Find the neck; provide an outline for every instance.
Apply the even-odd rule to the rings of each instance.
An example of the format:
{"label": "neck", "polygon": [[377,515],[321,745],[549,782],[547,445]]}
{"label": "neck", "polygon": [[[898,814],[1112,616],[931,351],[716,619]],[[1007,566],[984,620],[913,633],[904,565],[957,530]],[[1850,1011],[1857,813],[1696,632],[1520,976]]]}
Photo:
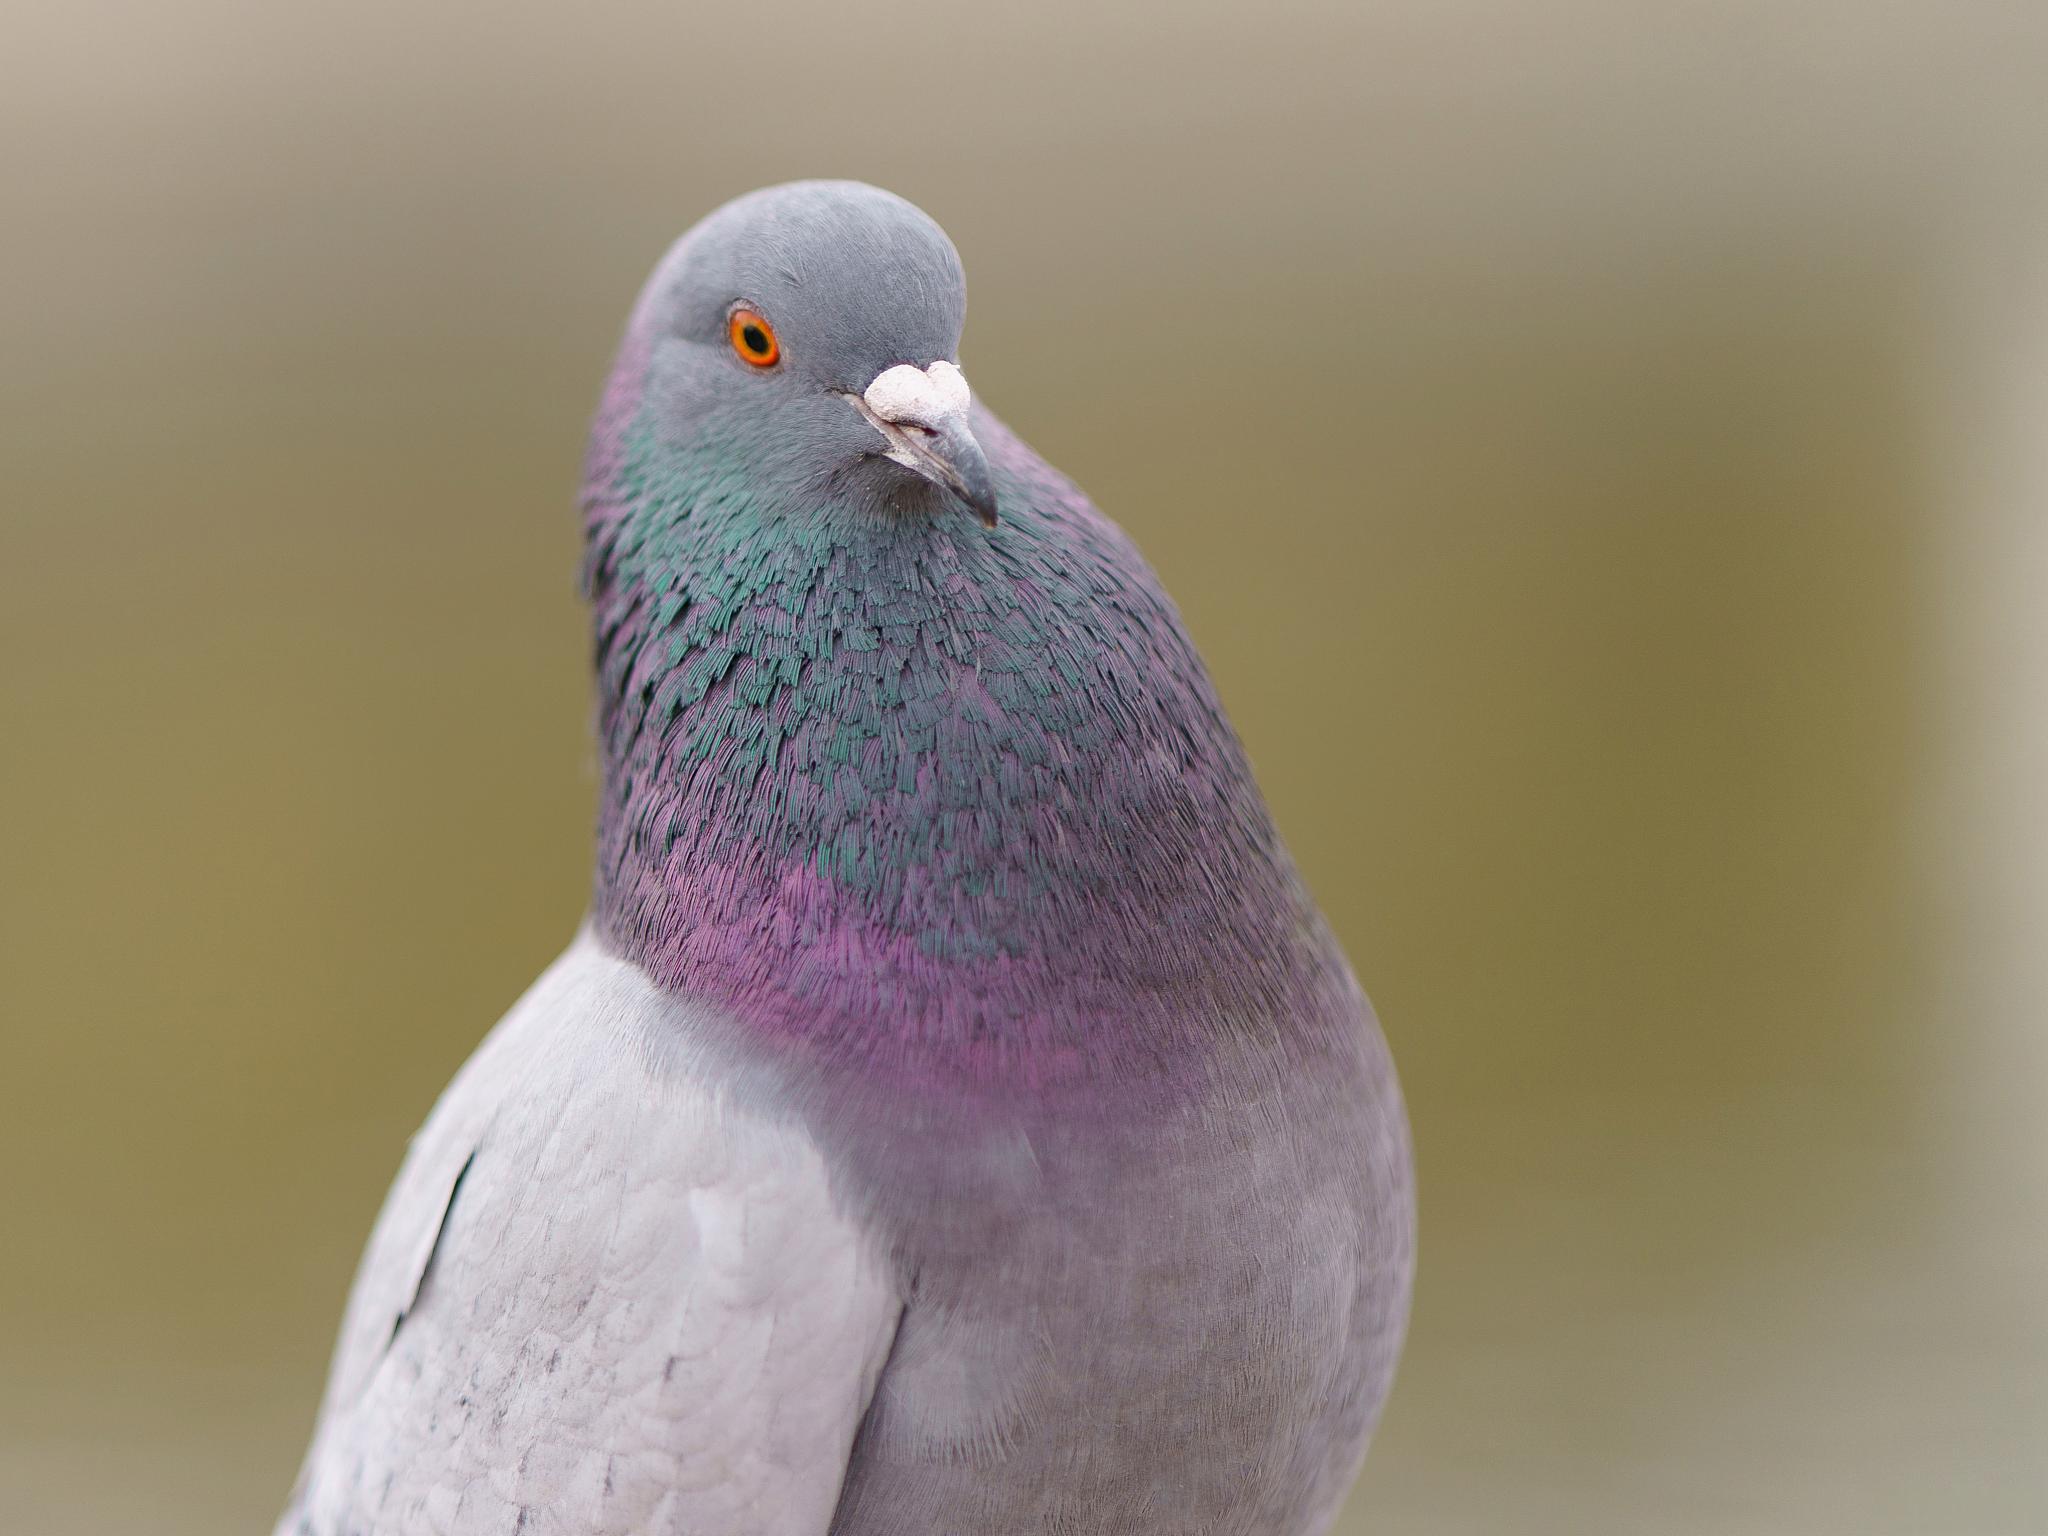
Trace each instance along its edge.
{"label": "neck", "polygon": [[1291,989],[1329,983],[1332,958],[1177,615],[1127,540],[997,424],[986,421],[1005,519],[992,534],[948,508],[920,517],[827,498],[778,507],[627,422],[592,454],[587,569],[595,608],[602,782],[595,916],[604,938],[667,987],[725,1010],[750,1031],[836,1062],[870,1062],[946,1080],[1053,1082],[1155,1070],[1224,1030],[1256,1029],[1304,1003]]}

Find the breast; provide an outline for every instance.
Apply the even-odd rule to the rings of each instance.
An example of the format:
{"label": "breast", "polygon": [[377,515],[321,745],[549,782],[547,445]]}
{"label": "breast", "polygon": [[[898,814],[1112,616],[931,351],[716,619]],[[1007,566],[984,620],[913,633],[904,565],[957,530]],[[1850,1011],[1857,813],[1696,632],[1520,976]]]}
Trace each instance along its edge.
{"label": "breast", "polygon": [[326,1411],[285,1531],[565,1532],[583,1536],[680,1528],[771,1535],[827,1529],[850,1449],[901,1307],[879,1248],[835,1203],[821,1151],[799,1125],[742,1104],[698,1064],[646,1050],[650,1024],[673,1036],[672,1003],[585,939],[509,1015],[437,1105],[393,1191],[356,1284]]}
{"label": "breast", "polygon": [[1378,1030],[1359,999],[1353,1029],[1321,1032],[1316,1050],[1276,1052],[1246,1044],[1233,1060],[1211,1062],[1211,1091],[1118,1114],[1108,1107],[996,1119],[939,1159],[955,1176],[902,1201],[917,1281],[855,1456],[834,1531],[849,1536],[920,1530],[1079,1531],[1093,1536],[1288,1535],[1324,1529],[1355,1474],[1390,1383],[1407,1315],[1413,1260],[1412,1186],[1405,1116]]}

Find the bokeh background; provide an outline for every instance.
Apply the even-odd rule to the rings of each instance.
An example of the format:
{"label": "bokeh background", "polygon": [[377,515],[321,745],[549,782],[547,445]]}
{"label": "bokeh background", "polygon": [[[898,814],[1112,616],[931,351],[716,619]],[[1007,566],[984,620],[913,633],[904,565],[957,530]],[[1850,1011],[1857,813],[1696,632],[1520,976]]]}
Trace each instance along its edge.
{"label": "bokeh background", "polygon": [[793,175],[859,175],[909,194],[953,233],[971,274],[968,370],[981,393],[1137,535],[1185,607],[1293,846],[1382,1011],[1411,1096],[1422,1183],[1422,1263],[1409,1354],[1343,1532],[2010,1533],[2048,1531],[2048,6],[2015,4],[1425,0],[1317,4],[622,6],[12,0],[0,34],[0,1450],[0,1526],[39,1533],[266,1531],[295,1471],[356,1253],[409,1133],[477,1038],[573,931],[585,896],[592,780],[573,492],[584,424],[631,296],[670,237],[727,195]]}

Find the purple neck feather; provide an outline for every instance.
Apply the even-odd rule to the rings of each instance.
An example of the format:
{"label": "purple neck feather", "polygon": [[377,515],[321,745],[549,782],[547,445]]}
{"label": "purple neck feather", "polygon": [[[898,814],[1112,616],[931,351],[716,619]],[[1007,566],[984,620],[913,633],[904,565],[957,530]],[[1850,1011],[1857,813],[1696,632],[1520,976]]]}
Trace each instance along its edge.
{"label": "purple neck feather", "polygon": [[864,1066],[932,1084],[1038,1089],[1167,1075],[1218,1038],[1282,1034],[1332,1010],[1349,976],[1297,880],[1180,618],[1129,541],[1077,491],[985,412],[975,422],[996,476],[1003,522],[989,533],[963,514],[880,516],[873,506],[761,491],[743,445],[667,440],[642,393],[647,348],[629,336],[595,425],[585,488],[588,586],[595,612],[602,789],[595,905],[600,934],[670,990],[720,1006],[755,1034],[835,1067]]}

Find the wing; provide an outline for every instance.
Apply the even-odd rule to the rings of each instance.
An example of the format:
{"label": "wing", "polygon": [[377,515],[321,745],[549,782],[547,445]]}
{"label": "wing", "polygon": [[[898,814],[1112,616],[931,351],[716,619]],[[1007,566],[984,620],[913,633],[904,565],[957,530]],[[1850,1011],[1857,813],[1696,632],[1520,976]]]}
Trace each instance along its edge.
{"label": "wing", "polygon": [[373,1234],[351,1296],[317,1430],[279,1536],[366,1536],[417,1531],[577,1536],[654,1531],[800,1536],[827,1531],[854,1436],[892,1339],[901,1306],[881,1248],[833,1206],[824,1161],[803,1128],[739,1106],[681,1051],[648,1049],[656,1036],[689,1031],[688,1013],[584,934],[521,1000],[456,1078],[416,1139]]}

